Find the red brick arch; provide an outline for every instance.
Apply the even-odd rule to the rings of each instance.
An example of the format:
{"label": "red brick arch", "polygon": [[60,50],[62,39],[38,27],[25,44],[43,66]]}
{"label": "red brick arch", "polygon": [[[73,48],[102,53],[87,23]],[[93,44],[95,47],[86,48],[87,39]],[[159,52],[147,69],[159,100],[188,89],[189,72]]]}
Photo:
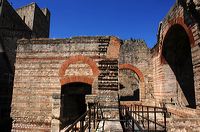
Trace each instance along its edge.
{"label": "red brick arch", "polygon": [[93,84],[93,80],[95,80],[91,77],[83,76],[72,76],[70,77],[63,77],[60,81],[62,85],[69,83],[78,82],[84,83],[92,85]]}
{"label": "red brick arch", "polygon": [[[163,40],[164,40],[168,32],[173,26],[178,24],[179,25],[183,27],[187,34],[188,35],[191,46],[192,48],[194,46],[195,42],[193,34],[190,28],[191,27],[189,27],[185,24],[184,19],[183,17],[178,17],[173,19],[169,21],[168,21],[167,25],[162,34],[163,34],[162,37],[163,35]],[[162,41],[161,44],[161,51],[163,46],[164,41]]]}
{"label": "red brick arch", "polygon": [[119,65],[119,67],[120,71],[122,69],[127,69],[132,71],[136,73],[138,76],[141,82],[144,82],[144,77],[141,71],[136,67],[130,64],[123,64]]}
{"label": "red brick arch", "polygon": [[164,27],[167,27],[163,29],[162,38],[163,38],[161,42],[159,48],[160,46],[159,50],[160,48],[160,58],[161,64],[165,64],[166,62],[163,56],[162,57],[162,53],[164,42],[165,39],[167,34],[173,26],[178,25],[179,25],[184,29],[188,36],[191,47],[193,47],[195,43],[194,37],[192,32],[190,28],[191,27],[189,27],[185,24],[184,19],[183,17],[178,17],[173,19],[169,21],[168,20],[167,26]]}
{"label": "red brick arch", "polygon": [[140,80],[140,100],[145,99],[145,83],[144,85],[145,81],[144,83],[144,77],[141,71],[136,67],[130,64],[120,64],[119,66],[119,70],[125,69],[130,70],[136,73],[138,76]]}
{"label": "red brick arch", "polygon": [[[75,56],[73,56],[67,59],[62,65],[59,71],[59,75],[61,84],[63,85],[67,83],[77,82],[81,82],[86,83],[92,85],[94,78],[95,77],[99,75],[99,70],[97,65],[95,61],[94,61],[90,58],[85,56],[79,55]],[[80,62],[80,61],[84,63],[89,65],[91,67],[93,74],[92,76],[65,76],[65,72],[68,68],[71,65],[69,64],[74,64],[78,62]]]}

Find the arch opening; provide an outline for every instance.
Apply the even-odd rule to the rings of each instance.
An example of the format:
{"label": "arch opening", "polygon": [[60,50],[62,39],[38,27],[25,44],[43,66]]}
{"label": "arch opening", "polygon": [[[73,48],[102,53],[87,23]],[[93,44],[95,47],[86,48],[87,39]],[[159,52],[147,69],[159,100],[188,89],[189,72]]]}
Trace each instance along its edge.
{"label": "arch opening", "polygon": [[66,126],[72,123],[79,117],[86,112],[87,107],[85,97],[85,95],[91,94],[92,92],[92,87],[90,84],[79,82],[72,82],[74,83],[69,83],[62,85],[61,94],[61,106],[60,113],[61,129],[62,129]]}
{"label": "arch opening", "polygon": [[[122,95],[121,93],[120,100],[121,101],[139,101],[140,99],[140,97],[139,92],[140,94],[139,88],[135,88],[137,89],[133,88],[129,90],[125,89],[128,87],[126,87],[120,83],[119,86],[120,84],[120,88]],[[125,92],[127,93],[123,93],[123,90],[127,91]]]}
{"label": "arch opening", "polygon": [[142,97],[143,99],[144,85],[144,79],[142,74],[139,69],[129,64],[123,64],[121,65],[120,66],[120,70],[119,74],[120,80],[120,96],[121,94],[120,100],[123,101],[139,101]]}
{"label": "arch opening", "polygon": [[194,81],[193,65],[192,63],[191,48],[190,39],[185,30],[181,25],[177,24],[174,24],[168,31],[165,37],[163,42],[162,53],[162,63],[163,63],[165,81],[163,90],[167,93],[171,93],[171,102],[173,102],[182,106],[190,107],[191,108],[195,108],[196,106],[195,96]]}

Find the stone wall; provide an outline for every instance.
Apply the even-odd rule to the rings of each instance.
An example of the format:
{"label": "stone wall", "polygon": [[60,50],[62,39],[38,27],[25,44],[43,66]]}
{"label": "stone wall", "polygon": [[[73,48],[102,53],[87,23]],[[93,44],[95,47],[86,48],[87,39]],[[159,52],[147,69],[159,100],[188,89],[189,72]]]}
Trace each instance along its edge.
{"label": "stone wall", "polygon": [[[1,42],[0,51],[0,87],[1,85],[0,94],[0,126],[3,130],[1,131],[10,131],[11,125],[11,120],[10,116],[12,96],[13,84],[13,77],[15,69],[14,62],[15,64],[16,56],[16,49],[17,47],[16,42],[18,39],[25,38],[29,38],[33,37],[32,32],[33,34],[33,30],[30,29],[31,25],[33,25],[33,21],[35,10],[34,12],[34,7],[30,5],[25,7],[27,9],[24,14],[26,15],[25,18],[22,15],[20,18],[19,14],[23,12],[22,11],[18,14],[9,3],[7,0],[1,0],[0,3],[0,44]],[[38,19],[42,19],[42,23],[45,28],[41,28],[37,27],[34,29],[41,29],[36,31],[41,33],[42,35],[38,36],[39,37],[43,36],[44,37],[48,37],[49,33],[49,26],[50,14],[49,12],[46,8],[42,11],[37,6],[37,10],[41,11],[37,14],[37,21],[41,21]],[[25,19],[27,20],[22,20]]]}
{"label": "stone wall", "polygon": [[[30,30],[26,25],[21,19],[15,11],[11,6],[6,0],[4,0],[2,4],[1,3],[2,12],[1,10],[0,23],[1,28],[0,33],[0,41],[1,41],[6,54],[7,54],[11,67],[14,68],[15,57],[16,41],[17,39],[25,37],[26,38],[30,38]],[[12,70],[14,70],[13,68]]]}
{"label": "stone wall", "polygon": [[180,131],[180,132],[185,131],[198,131],[200,130],[199,121],[200,113],[198,109],[194,109],[179,107],[172,105],[167,105],[166,107],[170,115],[170,119],[168,119],[167,125],[167,129],[169,132]]}
{"label": "stone wall", "polygon": [[[104,36],[90,37],[75,37],[67,39],[23,39],[18,42],[15,69],[15,74],[11,116],[13,120],[13,130],[42,131],[59,130],[61,101],[61,86],[67,84],[77,82],[85,83],[92,86],[92,98],[103,106],[116,106],[118,99],[118,93],[125,95],[131,95],[137,88],[133,89],[133,85],[139,85],[141,99],[147,99],[147,102],[138,102],[141,104],[161,106],[164,104],[174,104],[166,108],[172,115],[169,122],[169,131],[182,130],[194,131],[200,128],[195,128],[199,123],[199,114],[198,110],[200,105],[200,67],[199,69],[200,60],[199,56],[200,52],[200,34],[199,21],[194,10],[186,4],[177,2],[170,10],[160,25],[158,33],[158,41],[154,48],[150,50],[146,45],[144,41],[138,40],[129,40],[121,41],[115,37]],[[174,47],[168,43],[174,44],[174,40],[168,40],[171,32],[175,32],[178,37],[182,38],[175,28],[184,30],[186,36],[182,37],[189,42],[189,50],[191,55],[192,77],[194,84],[194,89],[190,87],[185,91],[181,88],[175,69],[170,63],[169,58],[176,58],[177,54],[184,56],[187,52],[173,51]],[[46,29],[48,26],[49,14],[47,10],[40,10],[35,3],[18,10],[19,13],[23,19],[24,11],[31,10],[35,10],[36,14],[36,18],[31,15],[28,19],[37,36],[46,36],[48,31]],[[195,109],[186,108],[188,101],[186,96],[187,92],[194,90],[194,95],[192,93],[190,97],[195,99]],[[116,118],[117,112],[112,109],[107,109],[104,113],[106,117]],[[124,70],[129,70],[136,73],[129,78],[130,72],[120,72]],[[199,2],[195,1],[196,6],[195,10],[199,12]],[[118,92],[120,83],[126,87]],[[2,49],[8,52],[10,48],[2,46]],[[187,72],[181,72],[187,74],[180,77],[188,78]],[[10,59],[11,64],[14,56],[9,55]],[[185,49],[179,44],[178,49]],[[44,27],[36,26],[42,24],[44,22]],[[186,124],[192,127],[190,128],[185,128]],[[5,39],[4,41],[8,42],[13,41]],[[188,60],[179,59],[183,62]],[[36,20],[41,19],[41,22]]]}
{"label": "stone wall", "polygon": [[[35,3],[32,3],[26,6],[24,6],[20,8],[16,9],[16,11],[17,13],[26,24],[30,29],[33,29],[34,22],[33,24],[34,20],[34,16],[35,8]],[[28,12],[30,13],[27,13]]]}
{"label": "stone wall", "polygon": [[9,131],[11,127],[11,120],[10,116],[11,106],[10,108],[12,97],[12,90],[13,82],[14,66],[16,54],[16,43],[17,39],[25,37],[30,39],[30,30],[26,25],[21,19],[12,7],[6,0],[2,0],[0,6],[0,41],[1,45],[0,58],[0,87],[1,85],[0,94],[0,126],[2,129],[2,131]]}
{"label": "stone wall", "polygon": [[[54,100],[54,95],[58,95],[58,100],[61,93],[61,86],[68,83],[79,82],[86,83],[91,85],[95,84],[96,79],[101,72],[98,67],[99,65],[99,61],[117,57],[118,52],[113,52],[111,55],[107,56],[107,51],[102,50],[101,45],[107,45],[103,47],[110,49],[114,48],[116,49],[119,44],[115,44],[115,37],[75,37],[70,39],[40,39],[22,40],[18,41],[15,69],[15,75],[14,84],[11,116],[13,120],[13,130],[29,130],[40,131],[45,130],[50,131],[50,129],[57,129],[55,128],[50,128],[57,126],[54,124],[59,117],[60,108],[59,107],[60,105],[54,107],[54,102],[59,102]],[[94,94],[100,93],[107,89],[96,89],[99,87],[93,87],[92,92]],[[110,100],[117,99],[117,94]],[[106,94],[98,94],[101,96]],[[109,94],[109,89],[107,91]]]}
{"label": "stone wall", "polygon": [[[43,9],[40,9],[36,3],[32,3],[28,5],[27,5],[16,10],[16,11],[24,22],[25,22],[32,31],[32,38],[48,38],[49,36],[50,19],[50,13],[47,8]],[[30,13],[27,13],[28,12]]]}
{"label": "stone wall", "polygon": [[194,15],[190,9],[188,11],[188,7],[183,4],[176,3],[171,9],[164,19],[163,20],[159,30],[158,36],[159,40],[158,43],[152,51],[153,51],[153,60],[152,58],[153,63],[154,91],[154,95],[157,99],[164,100],[169,102],[175,100],[172,98],[177,98],[178,95],[176,91],[176,80],[174,75],[169,66],[166,62],[165,58],[162,57],[163,44],[166,38],[167,33],[172,29],[174,25],[180,25],[185,31],[186,32],[189,39],[191,49],[192,61],[194,76],[195,97],[196,99],[196,106],[199,107],[199,86],[198,84],[199,80],[198,75],[199,77],[199,67],[198,65],[200,60],[197,54],[199,54],[199,39],[199,27],[198,20],[195,19]]}
{"label": "stone wall", "polygon": [[[152,84],[152,70],[151,57],[150,50],[147,46],[145,42],[142,40],[125,40],[123,43],[123,44],[120,49],[120,54],[119,63],[122,64],[130,64],[134,66],[140,70],[144,77],[144,86],[145,88],[144,93],[146,97],[143,97],[143,99],[146,98],[153,98],[152,95],[153,91]],[[130,88],[129,93],[133,93],[131,89]],[[129,84],[133,83],[134,81],[133,79],[131,83],[130,81]],[[140,90],[142,91],[141,88]],[[140,87],[139,85],[138,87]]]}

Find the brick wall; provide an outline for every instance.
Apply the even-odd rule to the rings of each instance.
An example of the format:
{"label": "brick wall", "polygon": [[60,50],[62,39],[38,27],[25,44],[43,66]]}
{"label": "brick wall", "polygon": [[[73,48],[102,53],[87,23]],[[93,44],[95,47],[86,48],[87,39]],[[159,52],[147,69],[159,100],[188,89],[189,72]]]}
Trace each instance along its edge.
{"label": "brick wall", "polygon": [[199,26],[195,19],[192,15],[187,9],[186,11],[187,8],[182,6],[182,5],[175,4],[171,9],[164,19],[163,18],[161,29],[159,33],[159,40],[157,45],[155,46],[153,54],[153,70],[154,90],[154,94],[157,99],[166,100],[170,102],[170,98],[179,98],[176,96],[178,96],[177,92],[173,91],[178,89],[176,80],[173,73],[163,57],[162,54],[163,45],[166,35],[171,28],[173,26],[177,24],[181,26],[182,26],[187,34],[188,35],[191,49],[192,61],[194,75],[194,79],[195,95],[197,108],[199,105],[199,86],[198,84],[199,80],[198,76],[199,72],[199,68],[198,65],[200,60],[197,54],[199,53]]}
{"label": "brick wall", "polygon": [[[102,44],[107,44],[107,48],[110,49],[115,48],[115,44],[118,47],[119,44],[114,43],[113,40],[117,41],[117,39],[113,37],[75,37],[70,39],[40,39],[22,40],[18,41],[15,69],[15,74],[11,115],[13,120],[13,130],[35,130],[40,131],[45,130],[50,131],[52,123],[59,117],[59,103],[58,105],[58,109],[54,111],[54,101],[55,103],[54,95],[58,95],[58,100],[61,93],[61,86],[68,83],[75,82],[81,82],[89,84],[93,86],[92,93],[95,94],[100,93],[104,93],[104,90],[98,90],[95,82],[99,74],[104,71],[98,69],[99,61],[108,60],[114,57],[118,57],[119,52],[114,52],[110,55],[106,56],[107,52],[102,51],[100,48]],[[105,92],[112,92],[112,90],[108,90]],[[116,96],[111,99],[116,99],[117,95]],[[99,94],[100,97],[103,94]]]}
{"label": "brick wall", "polygon": [[0,10],[0,41],[1,45],[0,58],[0,65],[1,63],[0,70],[0,87],[1,85],[0,94],[0,115],[1,113],[0,122],[0,126],[2,129],[2,131],[10,131],[11,125],[11,120],[10,116],[11,106],[10,108],[12,97],[12,85],[13,87],[12,81],[13,83],[14,66],[16,54],[16,43],[17,39],[25,37],[26,38],[30,38],[30,30],[26,25],[21,19],[12,7],[8,2],[7,0],[3,0],[1,1]]}
{"label": "brick wall", "polygon": [[[145,42],[142,40],[125,40],[123,44],[120,49],[120,58],[119,60],[120,64],[130,64],[135,67],[139,70],[140,70],[142,75],[144,78],[144,89],[140,89],[142,92],[143,90],[143,99],[146,98],[152,98],[153,89],[152,82],[152,65],[150,60],[151,60],[150,50],[147,46]],[[131,89],[130,89],[129,93],[133,93]],[[143,86],[137,86],[141,88]],[[134,81],[135,80],[131,81],[134,82]],[[132,72],[134,72],[133,70]],[[131,83],[130,81],[129,83]]]}

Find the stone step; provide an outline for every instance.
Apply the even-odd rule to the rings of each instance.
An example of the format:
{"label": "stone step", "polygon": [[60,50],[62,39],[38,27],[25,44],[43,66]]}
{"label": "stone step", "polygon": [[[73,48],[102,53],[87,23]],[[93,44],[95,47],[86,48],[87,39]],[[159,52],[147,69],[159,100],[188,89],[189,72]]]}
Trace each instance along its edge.
{"label": "stone step", "polygon": [[102,121],[101,121],[97,130],[97,132],[123,132],[122,126],[121,125],[119,121],[104,121],[106,122]]}

